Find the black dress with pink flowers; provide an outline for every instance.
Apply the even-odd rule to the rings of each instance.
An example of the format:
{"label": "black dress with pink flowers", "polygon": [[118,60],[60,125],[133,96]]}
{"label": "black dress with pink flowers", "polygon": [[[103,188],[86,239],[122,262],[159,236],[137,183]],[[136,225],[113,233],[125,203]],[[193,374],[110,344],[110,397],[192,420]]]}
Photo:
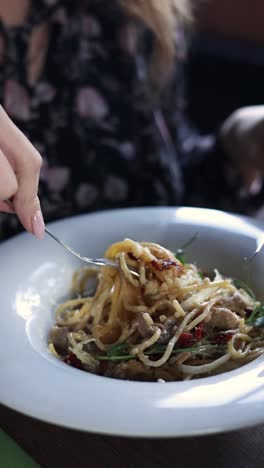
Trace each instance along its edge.
{"label": "black dress with pink flowers", "polygon": [[[102,0],[90,0],[85,11],[74,8],[71,2],[51,0],[34,0],[25,26],[6,29],[2,24],[0,31],[4,46],[0,69],[0,101],[10,116],[40,152],[43,158],[39,192],[44,216],[46,221],[85,212],[119,207],[187,204],[218,207],[231,209],[230,201],[231,193],[224,180],[222,154],[213,136],[201,137],[187,123],[184,113],[183,78],[183,65],[186,49],[183,37],[178,39],[181,43],[181,53],[177,57],[174,78],[167,86],[159,101],[147,102],[144,91],[145,78],[149,52],[144,45],[152,42],[148,32],[140,32],[123,17],[114,5],[114,1]],[[28,52],[30,39],[33,27],[44,22],[49,22],[49,43],[43,70],[34,85],[28,79]],[[7,237],[21,229],[15,216],[0,214],[0,238]]]}

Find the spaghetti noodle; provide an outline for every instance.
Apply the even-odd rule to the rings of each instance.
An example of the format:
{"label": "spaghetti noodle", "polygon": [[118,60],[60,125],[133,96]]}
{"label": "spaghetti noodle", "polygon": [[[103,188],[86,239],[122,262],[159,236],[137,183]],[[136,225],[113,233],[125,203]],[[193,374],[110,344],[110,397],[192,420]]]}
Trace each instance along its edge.
{"label": "spaghetti noodle", "polygon": [[[106,252],[105,256],[118,262],[120,269],[105,266],[99,270],[87,267],[75,272],[73,279],[73,290],[76,297],[60,305],[56,312],[56,326],[51,329],[49,349],[52,353],[72,366],[97,374],[121,379],[155,381],[174,381],[206,376],[230,370],[247,363],[264,352],[264,306],[256,300],[249,288],[223,276],[216,270],[212,277],[202,275],[195,264],[185,264],[169,251],[158,244],[144,242],[140,243],[127,239],[111,246]],[[97,283],[93,285],[94,293],[90,295],[88,284],[92,281]],[[131,273],[130,268],[135,269],[139,275],[136,279]]]}

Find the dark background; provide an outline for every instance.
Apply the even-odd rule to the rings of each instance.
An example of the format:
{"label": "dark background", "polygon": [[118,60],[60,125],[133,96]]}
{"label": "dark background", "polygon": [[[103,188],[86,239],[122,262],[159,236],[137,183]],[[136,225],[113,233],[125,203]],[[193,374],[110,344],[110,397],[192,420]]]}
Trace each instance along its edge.
{"label": "dark background", "polygon": [[195,9],[194,14],[195,20],[194,35],[190,52],[190,58],[187,73],[188,80],[187,89],[187,97],[189,115],[196,126],[204,133],[214,131],[233,110],[243,106],[258,104],[264,104],[264,0],[194,0]]}

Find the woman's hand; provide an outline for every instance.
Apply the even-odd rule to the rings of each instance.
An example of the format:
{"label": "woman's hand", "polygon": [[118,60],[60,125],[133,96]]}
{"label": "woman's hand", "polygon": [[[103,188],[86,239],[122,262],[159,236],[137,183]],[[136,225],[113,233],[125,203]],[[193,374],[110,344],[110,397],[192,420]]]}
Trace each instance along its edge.
{"label": "woman's hand", "polygon": [[221,129],[221,137],[224,148],[232,163],[234,170],[240,175],[246,194],[251,195],[257,194],[260,190],[262,186],[264,174],[264,105],[247,107],[237,110],[225,121]]}
{"label": "woman's hand", "polygon": [[[44,223],[37,194],[38,190],[39,176],[42,160],[40,155],[18,128],[14,124],[0,105],[0,211],[13,213],[15,212],[26,230],[40,238],[44,237]],[[12,199],[14,210],[3,200]]]}

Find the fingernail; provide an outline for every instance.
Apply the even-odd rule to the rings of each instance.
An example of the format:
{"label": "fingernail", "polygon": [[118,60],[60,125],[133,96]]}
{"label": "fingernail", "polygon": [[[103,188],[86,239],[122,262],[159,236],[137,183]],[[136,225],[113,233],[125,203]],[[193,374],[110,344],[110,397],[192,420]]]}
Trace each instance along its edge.
{"label": "fingernail", "polygon": [[33,229],[33,234],[39,239],[43,239],[45,232],[45,226],[42,213],[39,209],[33,217],[32,225]]}

